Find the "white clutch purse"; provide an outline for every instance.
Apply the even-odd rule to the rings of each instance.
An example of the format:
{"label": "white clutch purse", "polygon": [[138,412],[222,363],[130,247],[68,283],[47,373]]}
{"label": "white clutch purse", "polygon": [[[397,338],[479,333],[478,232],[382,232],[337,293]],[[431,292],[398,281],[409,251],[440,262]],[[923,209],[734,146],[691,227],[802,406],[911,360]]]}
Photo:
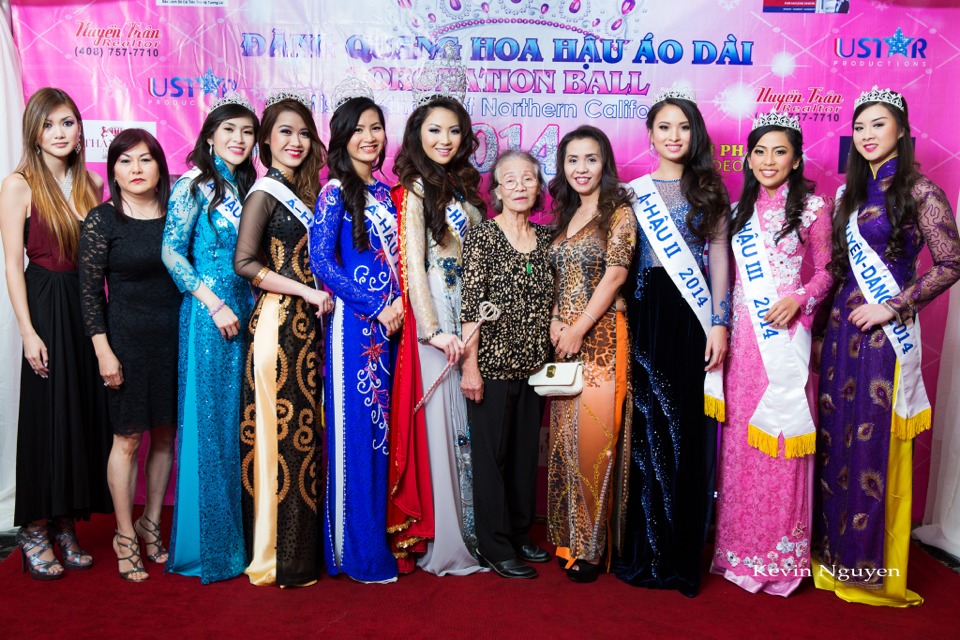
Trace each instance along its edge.
{"label": "white clutch purse", "polygon": [[582,391],[583,385],[583,362],[575,361],[573,362],[560,362],[548,363],[528,378],[529,383],[537,394],[541,396],[547,396],[570,397],[579,395]]}

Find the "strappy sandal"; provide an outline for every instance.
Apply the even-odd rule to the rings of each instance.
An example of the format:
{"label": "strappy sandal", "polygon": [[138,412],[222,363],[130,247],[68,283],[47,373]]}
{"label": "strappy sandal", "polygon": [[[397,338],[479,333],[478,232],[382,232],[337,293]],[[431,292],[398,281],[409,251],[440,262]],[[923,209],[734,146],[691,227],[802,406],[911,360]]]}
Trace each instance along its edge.
{"label": "strappy sandal", "polygon": [[57,519],[54,524],[59,530],[54,539],[61,549],[63,556],[63,564],[66,569],[77,571],[90,569],[93,565],[93,559],[91,555],[80,548],[76,535],[75,522],[71,519]]}
{"label": "strappy sandal", "polygon": [[[119,576],[126,581],[138,583],[143,582],[148,579],[149,575],[144,568],[140,555],[139,545],[135,537],[131,538],[115,530],[116,535],[113,540],[115,546],[114,550],[117,556]],[[132,568],[126,571],[119,570],[119,565],[124,561],[128,561]],[[131,577],[132,574],[142,573],[144,577],[137,579]],[[128,555],[122,556],[121,549],[125,549],[129,551]]]}
{"label": "strappy sandal", "polygon": [[[142,539],[144,544],[148,549],[152,546],[157,548],[157,551],[153,553],[147,553],[146,556],[151,562],[158,563],[165,563],[168,558],[168,551],[163,545],[161,541],[161,535],[159,524],[154,522],[144,514],[134,524],[134,528],[138,536]],[[163,556],[163,560],[159,559]]]}
{"label": "strappy sandal", "polygon": [[16,535],[15,539],[21,550],[22,568],[22,573],[26,572],[29,565],[29,574],[32,579],[46,581],[61,579],[64,574],[63,567],[54,555],[53,559],[48,561],[41,558],[43,554],[52,549],[46,527],[40,527],[29,525],[20,528]]}

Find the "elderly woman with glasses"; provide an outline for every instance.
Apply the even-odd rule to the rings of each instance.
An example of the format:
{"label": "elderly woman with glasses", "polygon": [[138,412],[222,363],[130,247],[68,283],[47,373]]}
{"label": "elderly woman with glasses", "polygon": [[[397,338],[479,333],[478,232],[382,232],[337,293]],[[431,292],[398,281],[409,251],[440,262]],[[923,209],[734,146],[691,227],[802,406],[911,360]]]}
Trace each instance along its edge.
{"label": "elderly woman with glasses", "polygon": [[490,190],[492,206],[499,214],[469,231],[463,249],[464,280],[461,316],[463,337],[470,336],[481,315],[480,304],[487,300],[500,309],[498,320],[484,323],[476,335],[466,341],[462,367],[461,388],[467,398],[474,474],[474,504],[479,554],[482,560],[505,578],[534,578],[538,572],[519,561],[548,562],[549,554],[533,543],[528,535],[534,513],[538,443],[543,404],[526,379],[546,362],[550,350],[549,327],[555,280],[548,256],[551,231],[528,220],[542,202],[544,189],[539,162],[528,152],[509,150],[500,155],[493,166]]}

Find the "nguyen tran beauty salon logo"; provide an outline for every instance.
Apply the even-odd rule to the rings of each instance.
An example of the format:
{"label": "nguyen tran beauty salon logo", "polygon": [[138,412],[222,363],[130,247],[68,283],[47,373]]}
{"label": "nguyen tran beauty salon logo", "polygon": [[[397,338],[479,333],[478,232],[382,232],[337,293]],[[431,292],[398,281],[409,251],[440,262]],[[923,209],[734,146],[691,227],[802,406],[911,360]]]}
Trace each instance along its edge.
{"label": "nguyen tran beauty salon logo", "polygon": [[78,57],[159,57],[159,44],[166,38],[160,29],[146,22],[139,21],[113,22],[106,24],[99,23],[92,20],[76,20],[74,33],[75,45],[73,53]]}

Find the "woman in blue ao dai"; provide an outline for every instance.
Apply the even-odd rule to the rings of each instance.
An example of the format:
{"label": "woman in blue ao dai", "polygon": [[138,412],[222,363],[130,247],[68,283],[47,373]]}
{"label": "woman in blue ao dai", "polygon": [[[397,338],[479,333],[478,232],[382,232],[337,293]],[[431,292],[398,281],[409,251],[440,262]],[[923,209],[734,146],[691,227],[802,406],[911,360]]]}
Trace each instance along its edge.
{"label": "woman in blue ao dai", "polygon": [[239,436],[241,378],[245,352],[239,328],[247,323],[254,303],[248,282],[233,273],[233,260],[242,201],[257,176],[250,157],[259,123],[248,103],[240,97],[226,97],[208,114],[196,143],[186,160],[195,167],[182,176],[172,189],[162,243],[162,259],[179,289],[186,294],[180,310],[178,380],[177,485],[167,571],[201,578],[203,584],[238,576],[247,565],[241,515]]}
{"label": "woman in blue ao dai", "polygon": [[401,326],[403,314],[396,271],[399,254],[396,215],[388,186],[372,177],[384,161],[386,141],[383,112],[370,98],[358,97],[345,101],[332,115],[328,165],[330,180],[319,195],[310,239],[312,270],[335,294],[335,306],[327,331],[326,364],[327,485],[324,524],[324,550],[329,574],[343,573],[362,582],[391,582],[397,579],[398,565],[388,545],[386,524],[389,409],[396,341],[391,339]]}

